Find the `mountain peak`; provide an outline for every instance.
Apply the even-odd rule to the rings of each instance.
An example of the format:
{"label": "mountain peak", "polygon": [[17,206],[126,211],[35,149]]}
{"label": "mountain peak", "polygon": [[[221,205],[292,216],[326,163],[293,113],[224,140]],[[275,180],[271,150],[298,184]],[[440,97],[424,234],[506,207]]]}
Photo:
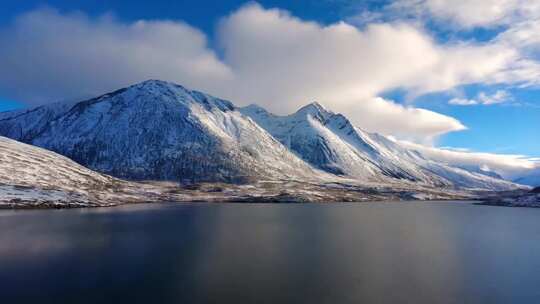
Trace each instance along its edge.
{"label": "mountain peak", "polygon": [[189,90],[182,86],[178,84],[172,82],[154,79],[150,79],[130,86],[126,89],[142,89],[150,91],[161,91],[161,90],[174,88],[177,89],[181,89],[185,91],[189,91]]}
{"label": "mountain peak", "polygon": [[254,104],[250,104],[250,105],[240,108],[243,113],[245,112],[245,114],[251,114],[261,116],[259,115],[267,116],[271,116],[272,114],[262,107],[258,105]]}
{"label": "mountain peak", "polygon": [[333,115],[333,113],[317,102],[313,102],[304,106],[297,111],[294,115],[297,116],[301,116],[310,115],[316,117],[320,117],[324,119],[328,118],[329,116]]}
{"label": "mountain peak", "polygon": [[172,84],[172,83],[167,81],[156,79],[149,79],[144,81],[143,81],[133,85],[134,86],[163,86]]}
{"label": "mountain peak", "polygon": [[92,104],[95,100],[109,100],[117,95],[123,95],[125,100],[129,100],[132,104],[136,102],[146,103],[150,102],[169,103],[176,103],[189,104],[196,103],[201,105],[208,110],[216,107],[223,111],[227,111],[234,110],[234,106],[231,102],[197,91],[189,89],[181,85],[172,82],[154,79],[150,79],[101,96],[90,100]]}
{"label": "mountain peak", "polygon": [[326,108],[319,103],[315,101],[314,101],[302,107],[298,110],[298,112],[303,111],[327,111]]}

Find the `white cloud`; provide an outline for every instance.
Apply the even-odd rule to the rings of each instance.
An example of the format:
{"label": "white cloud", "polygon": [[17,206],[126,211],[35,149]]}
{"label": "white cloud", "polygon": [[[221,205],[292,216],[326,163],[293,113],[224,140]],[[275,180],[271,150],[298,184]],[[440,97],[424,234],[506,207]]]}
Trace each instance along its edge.
{"label": "white cloud", "polygon": [[[462,43],[443,45],[437,43],[419,27],[407,23],[375,24],[366,26],[362,31],[344,22],[324,27],[319,24],[300,20],[281,10],[265,10],[256,4],[242,8],[221,22],[220,40],[225,53],[224,59],[233,69],[237,78],[242,80],[243,88],[234,87],[235,92],[230,94],[236,100],[260,101],[274,112],[289,113],[307,100],[315,99],[351,116],[355,123],[370,130],[393,135],[401,131],[430,137],[465,128],[459,122],[442,115],[430,115],[430,120],[425,119],[427,111],[400,107],[402,115],[394,115],[399,107],[394,103],[375,98],[380,92],[399,87],[407,89],[411,95],[447,90],[462,84],[482,82],[517,81],[521,78],[504,78],[518,56],[516,50],[501,44],[484,44]],[[378,123],[370,123],[378,117]],[[434,130],[429,136],[427,130]]]}
{"label": "white cloud", "polygon": [[189,86],[208,88],[207,84],[226,80],[231,76],[231,72],[227,66],[220,62],[212,50],[208,49],[205,34],[183,23],[167,21],[140,21],[129,24],[120,23],[110,16],[104,16],[98,19],[91,19],[81,13],[63,14],[51,9],[40,9],[20,16],[12,27],[0,31],[0,90],[18,100],[22,100],[33,104],[93,95],[151,78],[173,79]]}
{"label": "white cloud", "polygon": [[537,1],[525,0],[398,0],[389,6],[390,10],[402,15],[407,14],[418,16],[428,15],[444,22],[450,22],[455,26],[462,28],[487,27],[491,27],[502,24],[510,24],[516,20],[536,16],[540,13],[540,6]]}
{"label": "white cloud", "polygon": [[511,95],[507,91],[501,90],[497,90],[496,92],[490,95],[490,94],[483,92],[479,93],[476,99],[455,98],[451,99],[448,103],[454,105],[468,106],[473,105],[490,105],[499,104],[507,102],[511,100]]}
{"label": "white cloud", "polygon": [[447,103],[454,105],[459,105],[464,106],[475,105],[479,104],[477,103],[479,102],[473,99],[458,98],[454,98],[448,101],[450,102]]}
{"label": "white cloud", "polygon": [[[280,10],[266,10],[257,5],[243,7],[221,23],[221,39],[225,54],[225,61],[234,68],[238,75],[248,81],[251,92],[244,92],[240,98],[254,99],[260,97],[259,93],[262,89],[265,97],[271,100],[287,99],[291,106],[301,98],[328,100],[342,102],[357,102],[365,98],[374,96],[386,90],[401,87],[418,94],[447,90],[462,84],[481,82],[495,82],[504,78],[505,72],[519,55],[514,49],[502,44],[481,44],[461,43],[445,45],[438,44],[419,27],[405,23],[388,23],[368,25],[363,31],[345,23],[324,26],[300,20]],[[290,110],[280,106],[278,110]],[[494,75],[499,75],[495,81]]]}
{"label": "white cloud", "polygon": [[494,93],[495,94],[489,95],[484,92],[480,92],[478,98],[482,104],[486,105],[490,105],[503,103],[509,100],[511,98],[510,97],[509,93],[503,90],[499,90]]}
{"label": "white cloud", "polygon": [[528,19],[514,24],[507,30],[502,33],[498,38],[501,41],[520,48],[525,49],[531,48],[534,51],[538,51],[540,46],[540,15],[539,18],[533,19]]}
{"label": "white cloud", "polygon": [[405,141],[398,141],[406,147],[417,150],[431,159],[456,166],[477,166],[480,168],[488,168],[493,171],[510,180],[523,176],[540,168],[540,164],[537,160],[521,155],[516,155],[485,153],[465,151],[460,151],[460,149],[441,148],[437,148]]}
{"label": "white cloud", "polygon": [[280,115],[290,113],[309,101],[316,100],[350,117],[356,124],[369,130],[411,139],[430,140],[441,134],[466,129],[457,119],[434,112],[403,105],[376,97],[382,92],[401,87],[411,95],[447,90],[459,85],[482,82],[491,83],[503,82],[514,83],[535,77],[540,69],[531,68],[508,43],[497,42],[480,44],[468,43],[439,44],[419,26],[402,22],[371,24],[361,30],[344,22],[325,26],[295,18],[283,10],[265,9],[255,3],[241,8],[220,22],[217,40],[223,54],[221,59],[208,45],[205,34],[185,23],[168,21],[140,21],[132,23],[123,23],[107,16],[93,20],[80,13],[64,15],[52,10],[38,10],[20,16],[14,24],[0,33],[0,90],[10,98],[36,103],[94,95],[150,78],[173,81],[229,99],[240,105],[257,103]]}
{"label": "white cloud", "polygon": [[[455,55],[449,49],[446,55],[447,69],[464,69],[469,75],[463,75],[457,79],[462,83],[511,84],[519,87],[540,86],[540,14],[540,1],[522,0],[396,0],[376,12],[364,11],[357,15],[347,19],[354,23],[358,22],[363,26],[368,22],[378,22],[384,24],[390,22],[405,22],[418,24],[422,26],[435,23],[440,28],[451,33],[462,31],[469,31],[476,28],[490,28],[500,32],[495,38],[487,42],[479,43],[474,41],[474,36],[466,43],[450,45],[450,49],[457,50]],[[434,74],[444,76],[434,79],[435,85],[431,90],[442,90],[455,85],[456,81],[446,75],[459,75],[459,70],[446,74]],[[447,86],[443,86],[446,80]]]}
{"label": "white cloud", "polygon": [[348,109],[347,116],[356,118],[355,123],[360,124],[361,127],[368,130],[375,130],[379,133],[396,136],[400,138],[406,138],[418,142],[430,143],[434,141],[437,136],[453,131],[459,131],[467,129],[463,124],[456,119],[431,111],[419,108],[407,107],[385,99],[379,97],[368,100]]}
{"label": "white cloud", "polygon": [[508,60],[496,69],[490,77],[486,77],[483,82],[490,84],[499,83],[516,84],[520,87],[536,86],[540,85],[540,31],[540,1],[522,0],[397,0],[383,9],[385,15],[391,15],[393,20],[411,19],[425,23],[431,22],[434,20],[447,30],[464,30],[468,31],[477,28],[492,28],[500,31],[496,37],[484,45],[497,48],[493,54],[505,52]]}

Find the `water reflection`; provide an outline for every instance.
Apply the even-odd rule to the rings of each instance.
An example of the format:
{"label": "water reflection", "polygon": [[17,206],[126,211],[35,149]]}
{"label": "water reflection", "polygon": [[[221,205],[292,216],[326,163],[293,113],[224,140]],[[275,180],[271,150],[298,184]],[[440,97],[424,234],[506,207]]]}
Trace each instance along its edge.
{"label": "water reflection", "polygon": [[39,302],[44,303],[102,303],[119,301],[169,303],[397,303],[498,303],[537,302],[540,298],[537,284],[540,280],[540,214],[539,210],[483,207],[460,203],[378,203],[374,204],[311,205],[174,204],[166,205],[141,205],[115,208],[48,211],[0,212],[0,293],[7,303]]}

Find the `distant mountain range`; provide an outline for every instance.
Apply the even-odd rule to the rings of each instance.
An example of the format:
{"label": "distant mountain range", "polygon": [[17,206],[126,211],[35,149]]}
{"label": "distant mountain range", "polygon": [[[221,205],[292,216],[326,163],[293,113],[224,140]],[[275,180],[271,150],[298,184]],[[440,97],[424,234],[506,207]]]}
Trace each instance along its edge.
{"label": "distant mountain range", "polygon": [[453,189],[508,190],[515,189],[517,185],[481,171],[455,167],[428,159],[417,151],[408,149],[381,135],[366,132],[355,126],[344,115],[333,113],[315,102],[306,106],[289,116],[276,116],[257,106],[237,107],[230,102],[168,82],[151,80],[82,102],[58,103],[20,111],[0,113],[0,135],[59,153],[92,170],[123,179],[172,181],[184,183],[221,182],[240,184],[264,180],[297,180],[314,182],[347,181],[369,184],[417,185]]}

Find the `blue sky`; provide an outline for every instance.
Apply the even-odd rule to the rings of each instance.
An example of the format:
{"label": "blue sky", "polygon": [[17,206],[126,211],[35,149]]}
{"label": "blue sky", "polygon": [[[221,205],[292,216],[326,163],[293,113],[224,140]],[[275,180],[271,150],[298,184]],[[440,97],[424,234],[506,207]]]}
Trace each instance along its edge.
{"label": "blue sky", "polygon": [[[512,98],[511,102],[489,106],[480,105],[466,106],[458,106],[450,105],[446,102],[451,98],[445,93],[429,94],[415,99],[415,105],[452,116],[460,120],[468,129],[464,131],[448,133],[440,138],[437,145],[449,147],[461,147],[476,151],[507,154],[521,154],[533,156],[540,156],[540,142],[538,132],[540,128],[540,90],[534,88],[526,89],[518,89],[510,88],[507,92],[511,92]],[[478,92],[487,89],[481,85],[473,85],[460,88],[469,96],[477,96]],[[403,95],[395,98],[402,101]],[[489,90],[497,90],[489,86]]]}
{"label": "blue sky", "polygon": [[[218,19],[232,12],[250,1],[240,0],[225,0],[221,1],[209,0],[189,1],[159,0],[150,2],[146,1],[132,1],[126,0],[104,1],[72,0],[53,0],[43,1],[29,0],[25,1],[7,0],[2,2],[3,9],[0,13],[0,20],[4,24],[14,17],[40,6],[50,6],[66,11],[80,10],[91,16],[98,16],[106,12],[112,12],[121,19],[127,21],[142,19],[163,19],[182,20],[209,33],[214,31],[217,24]],[[277,0],[257,1],[266,7],[278,7],[289,11],[301,18],[326,23],[333,23],[344,18],[346,13],[352,9],[351,1],[341,0],[307,0],[299,1]],[[359,1],[365,3],[361,6],[378,7],[386,1]]]}
{"label": "blue sky", "polygon": [[[205,67],[211,63],[217,71],[210,77],[181,71],[188,63],[180,66],[178,79],[173,72],[148,66],[148,73],[136,69],[137,77],[122,79],[122,75],[112,69],[100,84],[88,83],[100,77],[95,70],[85,67],[70,77],[73,63],[64,67],[49,66],[40,61],[36,64],[44,74],[35,78],[35,92],[20,83],[35,76],[30,67],[19,68],[17,51],[10,52],[13,76],[5,72],[0,78],[0,111],[26,107],[58,100],[88,97],[140,79],[159,77],[189,85],[243,104],[255,102],[278,112],[280,108],[289,111],[314,98],[335,110],[357,118],[356,122],[367,129],[439,146],[463,148],[474,151],[504,154],[521,154],[531,157],[540,157],[540,90],[536,83],[539,43],[525,43],[510,35],[514,26],[537,26],[540,15],[534,6],[525,12],[521,0],[512,0],[503,15],[484,7],[467,7],[467,1],[448,2],[448,7],[434,5],[427,0],[419,7],[412,7],[405,1],[354,1],[342,0],[310,1],[258,1],[260,6],[247,10],[245,1],[230,0],[216,1],[91,1],[71,0],[27,1],[4,0],[0,12],[0,42],[22,48],[27,47],[22,38],[37,20],[45,20],[55,32],[69,21],[89,32],[103,31],[117,32],[139,20],[168,20],[184,23],[202,34],[184,34],[201,44],[196,51],[202,54]],[[301,38],[313,49],[324,48],[309,38],[315,35],[338,44],[336,56],[351,56],[351,62],[355,61],[354,53],[346,49],[349,45],[333,34],[347,32],[346,27],[337,29],[324,27],[343,21],[357,28],[360,34],[350,47],[360,49],[365,41],[379,45],[375,53],[384,53],[388,47],[391,56],[404,45],[381,44],[377,36],[387,32],[409,46],[406,39],[411,39],[411,44],[426,44],[417,52],[426,52],[426,58],[443,61],[426,68],[411,48],[411,70],[418,69],[418,74],[402,74],[409,62],[396,60],[397,67],[384,67],[388,77],[396,81],[377,80],[364,86],[370,74],[377,73],[377,60],[363,59],[357,63],[359,72],[366,65],[366,75],[350,81],[355,71],[331,70],[333,66],[343,66],[343,61],[317,67],[306,61],[307,78],[299,73],[291,76],[290,82],[272,82],[281,71],[261,77],[261,82],[266,81],[270,87],[256,87],[258,92],[234,92],[243,84],[250,86],[246,80],[220,86],[220,79],[250,79],[262,73],[252,65],[237,62],[237,58],[252,58],[249,50],[261,45],[281,45],[272,41],[252,41],[258,37],[245,29],[251,16],[271,17],[272,26],[279,21],[288,26],[299,35],[309,30],[314,32]],[[333,79],[328,77],[310,78],[313,74],[341,74],[332,87],[319,88]],[[303,85],[301,78],[314,82],[299,93],[289,87],[288,83]],[[380,96],[386,99],[377,106],[359,102]],[[51,52],[70,52],[49,47],[41,41],[31,49],[43,48]],[[345,91],[351,91],[357,103],[336,96]],[[45,39],[49,33],[37,31],[31,39]],[[61,53],[43,61],[60,63]],[[112,14],[114,21],[102,23],[103,14]],[[281,69],[283,74],[295,73],[290,64]],[[26,15],[26,25],[15,24],[15,19]],[[280,8],[287,16],[273,15],[272,8]],[[470,105],[450,104],[450,100],[469,101]],[[65,40],[74,41],[73,33],[66,29]],[[431,113],[418,113],[405,108],[426,109]],[[163,25],[148,30],[163,33]],[[118,67],[132,73],[133,65]],[[97,54],[95,59],[81,59],[93,62],[105,57]],[[220,21],[234,13],[224,26]],[[371,24],[382,24],[381,28],[371,29]],[[426,125],[410,126],[415,120]],[[134,29],[123,35],[138,35]],[[70,80],[59,85],[63,75]],[[318,23],[318,28],[311,28],[310,21]],[[470,71],[456,65],[473,66]],[[380,121],[369,121],[368,113]],[[183,48],[180,42],[176,42],[173,48]],[[399,125],[399,117],[409,121]],[[279,35],[271,34],[270,38],[279,40]],[[443,73],[449,73],[448,77],[437,78]],[[476,62],[493,58],[493,62]],[[78,80],[76,75],[88,73]],[[368,55],[359,52],[358,58]],[[476,8],[483,14],[474,14]],[[208,41],[199,42],[200,36]],[[81,20],[75,12],[84,16]],[[102,38],[104,32],[95,35]],[[450,58],[447,63],[442,57]]]}

